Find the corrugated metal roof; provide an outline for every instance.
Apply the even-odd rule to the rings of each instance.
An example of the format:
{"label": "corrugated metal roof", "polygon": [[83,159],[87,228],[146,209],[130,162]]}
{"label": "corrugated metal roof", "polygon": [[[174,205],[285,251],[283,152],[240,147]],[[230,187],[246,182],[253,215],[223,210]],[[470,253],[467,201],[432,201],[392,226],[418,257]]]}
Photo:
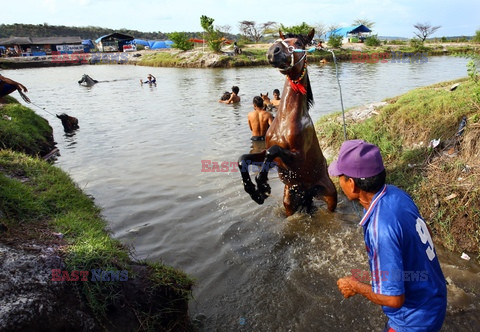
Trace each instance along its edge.
{"label": "corrugated metal roof", "polygon": [[10,37],[8,38],[0,39],[0,45],[30,45],[31,43],[31,39],[28,37]]}
{"label": "corrugated metal roof", "polygon": [[330,31],[326,33],[326,37],[328,38],[333,35],[338,35],[344,37],[351,33],[371,32],[371,30],[367,27],[363,25],[356,25],[358,26],[353,26],[340,28]]}
{"label": "corrugated metal roof", "polygon": [[66,37],[32,37],[32,44],[80,44],[82,43],[82,39],[78,36],[68,36]]}
{"label": "corrugated metal roof", "polygon": [[54,45],[63,44],[81,44],[82,42],[81,38],[77,36],[73,37],[31,37],[33,38],[27,37],[13,37],[2,39],[0,39],[0,45],[35,45],[56,44]]}
{"label": "corrugated metal roof", "polygon": [[96,43],[98,43],[102,40],[108,38],[113,38],[123,40],[133,40],[134,38],[133,36],[125,34],[119,33],[112,33],[110,34],[109,34],[102,36],[95,40]]}

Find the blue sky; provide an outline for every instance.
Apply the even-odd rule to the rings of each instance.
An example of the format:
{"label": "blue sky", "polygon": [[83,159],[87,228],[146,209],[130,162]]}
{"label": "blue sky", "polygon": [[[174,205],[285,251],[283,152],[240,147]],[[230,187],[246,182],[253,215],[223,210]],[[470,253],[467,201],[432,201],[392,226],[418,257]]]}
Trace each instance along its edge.
{"label": "blue sky", "polygon": [[480,0],[436,0],[386,0],[382,1],[362,0],[278,0],[274,1],[244,0],[132,0],[15,0],[2,2],[0,23],[10,24],[15,23],[42,24],[76,26],[97,26],[116,29],[124,28],[148,32],[201,31],[200,16],[205,15],[214,19],[214,25],[231,27],[231,33],[238,33],[239,22],[245,20],[261,23],[273,21],[289,26],[305,23],[312,25],[320,24],[350,26],[355,19],[366,19],[375,22],[374,32],[384,36],[413,37],[413,24],[420,22],[443,26],[433,37],[464,35],[474,35],[476,30],[480,30]]}

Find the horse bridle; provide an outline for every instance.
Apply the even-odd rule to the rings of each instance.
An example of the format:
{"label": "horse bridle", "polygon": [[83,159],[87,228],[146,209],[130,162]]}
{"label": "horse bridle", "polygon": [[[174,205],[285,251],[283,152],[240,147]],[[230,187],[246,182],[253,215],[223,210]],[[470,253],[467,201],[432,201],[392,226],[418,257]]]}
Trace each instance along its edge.
{"label": "horse bridle", "polygon": [[[287,50],[290,55],[291,59],[291,65],[288,67],[281,70],[287,71],[293,68],[298,64],[305,58],[306,58],[307,52],[306,50],[302,49],[297,49],[292,46],[287,44],[283,39],[279,39],[275,42],[279,42],[285,46]],[[299,53],[302,52],[304,53],[302,57],[296,62],[295,63],[294,53]]]}

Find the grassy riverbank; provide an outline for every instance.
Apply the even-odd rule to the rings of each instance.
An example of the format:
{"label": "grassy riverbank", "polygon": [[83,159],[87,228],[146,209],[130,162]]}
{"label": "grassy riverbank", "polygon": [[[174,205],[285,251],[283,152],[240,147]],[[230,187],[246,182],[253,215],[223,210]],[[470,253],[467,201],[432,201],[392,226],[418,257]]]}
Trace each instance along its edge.
{"label": "grassy riverbank", "polygon": [[[26,243],[45,244],[56,248],[56,254],[62,257],[65,271],[90,271],[87,281],[75,281],[76,287],[81,293],[79,301],[86,303],[102,327],[117,327],[118,321],[122,322],[128,318],[132,321],[126,323],[125,328],[137,330],[160,330],[175,327],[179,328],[189,326],[187,311],[193,282],[185,273],[163,265],[131,261],[128,249],[109,235],[106,222],[101,215],[101,211],[94,203],[71,179],[68,174],[51,164],[36,157],[41,149],[37,146],[44,144],[41,137],[52,135],[52,130],[46,121],[27,108],[17,103],[11,97],[8,104],[0,108],[0,242],[18,248]],[[92,281],[92,270],[113,271],[128,271],[128,281]],[[77,296],[72,292],[71,297]]]}
{"label": "grassy riverbank", "polygon": [[[366,118],[357,118],[347,115],[347,131],[348,139],[363,139],[378,145],[382,152],[387,169],[388,181],[406,190],[416,202],[423,216],[434,234],[436,241],[452,251],[466,252],[480,260],[480,82],[470,78],[441,83],[413,90],[403,95],[386,100],[388,104],[378,109]],[[337,113],[322,118],[317,122],[316,127],[322,147],[327,147],[326,155],[335,155],[344,139],[341,113]],[[463,135],[457,136],[459,124],[464,116],[468,120]],[[440,143],[436,148],[429,147],[430,140],[440,139]],[[451,92],[450,87],[459,82],[458,87]]]}
{"label": "grassy riverbank", "polygon": [[[176,49],[167,49],[159,51],[142,51],[142,57],[130,57],[129,62],[144,66],[161,67],[190,67],[194,68],[221,67],[225,68],[249,66],[268,65],[266,57],[266,53],[271,44],[259,44],[257,45],[246,45],[241,55],[233,55],[232,50],[228,49],[223,52],[216,53],[211,51],[206,48],[198,48],[188,51],[183,51]],[[413,46],[407,43],[399,44],[386,44],[376,47],[369,47],[360,43],[355,44],[348,44],[334,50],[337,61],[351,61],[353,55],[358,61],[358,53],[361,52],[366,58],[370,54],[370,61],[377,62],[383,58],[377,55],[384,54],[383,59],[390,59],[393,52],[398,52],[402,53],[402,58],[398,59],[398,54],[396,60],[403,61],[403,54],[412,54],[412,61],[421,60],[419,56],[415,56],[423,53],[425,57],[437,55],[447,55],[473,53],[480,54],[480,45],[472,43],[452,44],[454,43],[439,44],[432,44],[428,43],[423,46]],[[318,50],[308,54],[309,63],[329,62],[333,62],[333,55],[329,52],[325,50]],[[410,61],[410,57],[406,57],[405,61]],[[371,58],[374,53],[377,59]]]}

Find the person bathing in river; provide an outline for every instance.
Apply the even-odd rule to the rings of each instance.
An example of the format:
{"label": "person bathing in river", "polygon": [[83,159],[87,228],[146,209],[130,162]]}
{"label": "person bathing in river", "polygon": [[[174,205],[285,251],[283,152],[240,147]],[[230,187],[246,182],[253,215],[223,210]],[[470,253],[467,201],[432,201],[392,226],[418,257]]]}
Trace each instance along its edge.
{"label": "person bathing in river", "polygon": [[234,86],[231,88],[232,92],[229,99],[227,100],[219,100],[219,102],[227,104],[237,103],[240,102],[240,97],[238,96],[239,90],[238,86]]}
{"label": "person bathing in river", "polygon": [[280,91],[278,89],[274,89],[273,92],[273,99],[271,99],[272,106],[278,109],[280,102]]}
{"label": "person bathing in river", "polygon": [[272,114],[264,110],[263,99],[259,96],[255,96],[253,99],[253,104],[254,110],[248,113],[247,117],[249,126],[252,132],[251,141],[265,141],[265,136],[267,131],[273,120]]}
{"label": "person bathing in river", "polygon": [[407,193],[392,185],[385,184],[386,173],[378,147],[361,140],[351,140],[343,143],[337,160],[331,163],[328,169],[330,175],[339,177],[340,186],[349,200],[357,200],[364,208],[364,215],[360,222],[364,232],[364,238],[371,272],[352,270],[352,275],[341,278],[337,281],[338,288],[345,298],[360,294],[372,302],[382,306],[384,312],[389,319],[383,331],[439,331],[445,318],[447,296],[446,283],[427,225],[421,217],[417,207]]}
{"label": "person bathing in river", "polygon": [[140,80],[141,84],[143,85],[145,83],[152,84],[156,85],[156,77],[151,74],[148,74],[147,79],[146,81]]}

